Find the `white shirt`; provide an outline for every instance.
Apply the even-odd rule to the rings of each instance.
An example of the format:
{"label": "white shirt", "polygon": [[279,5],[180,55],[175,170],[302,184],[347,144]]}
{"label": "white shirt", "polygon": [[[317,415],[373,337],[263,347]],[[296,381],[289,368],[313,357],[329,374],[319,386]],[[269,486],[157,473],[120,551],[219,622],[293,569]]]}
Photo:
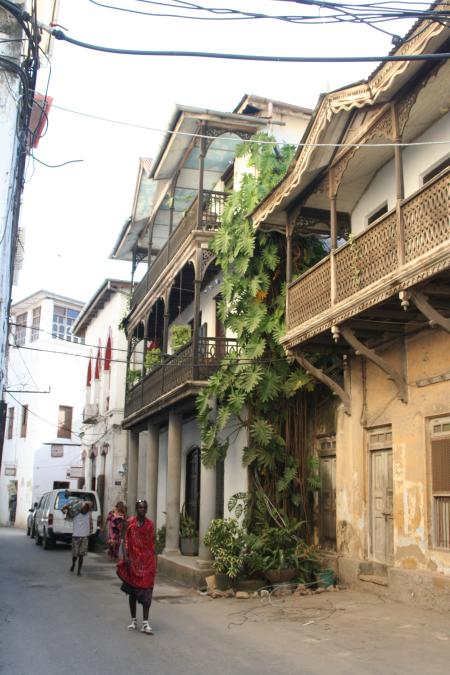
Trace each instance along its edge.
{"label": "white shirt", "polygon": [[91,515],[88,511],[87,513],[80,513],[73,518],[73,537],[85,537],[89,536],[90,532],[90,521]]}

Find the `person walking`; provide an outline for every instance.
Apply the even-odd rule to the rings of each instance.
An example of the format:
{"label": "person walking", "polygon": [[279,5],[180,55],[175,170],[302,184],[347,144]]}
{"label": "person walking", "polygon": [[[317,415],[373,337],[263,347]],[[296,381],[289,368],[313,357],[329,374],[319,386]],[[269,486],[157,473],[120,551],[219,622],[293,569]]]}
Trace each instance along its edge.
{"label": "person walking", "polygon": [[122,542],[123,558],[117,562],[117,573],[122,582],[121,590],[128,595],[131,621],[127,628],[131,630],[137,630],[137,603],[141,604],[143,609],[143,619],[141,632],[148,635],[154,635],[148,620],[156,571],[156,558],[154,548],[154,526],[152,521],[146,517],[148,506],[146,500],[137,500],[136,505],[136,516],[130,517],[126,523],[126,529]]}
{"label": "person walking", "polygon": [[119,555],[119,550],[122,539],[122,530],[126,521],[126,508],[123,502],[119,501],[113,509],[109,512],[106,520],[107,532],[108,557],[112,560],[117,560]]}
{"label": "person walking", "polygon": [[92,515],[90,511],[90,502],[84,502],[79,513],[76,514],[73,518],[72,549],[72,564],[69,571],[73,572],[78,559],[77,575],[81,577],[81,572],[84,556],[86,555],[88,548],[89,536],[93,531],[93,526]]}

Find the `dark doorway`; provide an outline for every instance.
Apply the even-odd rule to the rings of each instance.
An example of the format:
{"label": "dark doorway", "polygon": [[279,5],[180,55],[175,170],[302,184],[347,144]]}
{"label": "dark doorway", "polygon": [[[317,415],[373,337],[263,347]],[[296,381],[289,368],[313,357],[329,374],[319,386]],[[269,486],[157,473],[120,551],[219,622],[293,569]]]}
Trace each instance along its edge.
{"label": "dark doorway", "polygon": [[70,482],[66,481],[54,481],[53,484],[53,489],[68,489],[70,486]]}
{"label": "dark doorway", "polygon": [[195,447],[186,455],[186,475],[185,498],[185,508],[186,514],[192,518],[195,523],[197,528],[199,527],[200,487],[200,465],[201,457],[199,448]]}

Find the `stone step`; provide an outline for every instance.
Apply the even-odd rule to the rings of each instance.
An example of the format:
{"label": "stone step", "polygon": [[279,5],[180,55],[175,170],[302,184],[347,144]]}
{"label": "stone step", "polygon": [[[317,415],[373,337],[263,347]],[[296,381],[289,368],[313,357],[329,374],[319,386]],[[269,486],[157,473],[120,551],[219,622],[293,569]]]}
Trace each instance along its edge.
{"label": "stone step", "polygon": [[360,574],[359,576],[359,580],[365,582],[387,587],[389,585],[388,582],[388,578],[385,576],[366,574]]}

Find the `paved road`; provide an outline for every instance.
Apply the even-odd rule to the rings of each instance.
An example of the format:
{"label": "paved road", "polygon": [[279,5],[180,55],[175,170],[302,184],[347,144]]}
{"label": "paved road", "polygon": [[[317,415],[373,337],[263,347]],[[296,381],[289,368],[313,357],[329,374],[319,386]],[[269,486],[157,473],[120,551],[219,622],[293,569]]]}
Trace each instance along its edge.
{"label": "paved road", "polygon": [[270,601],[203,598],[189,591],[158,582],[150,617],[155,633],[153,637],[127,632],[127,604],[111,565],[102,554],[90,554],[85,563],[84,577],[78,578],[69,572],[70,548],[62,545],[51,551],[42,550],[20,530],[1,528],[0,533],[0,674],[5,675],[59,675],[64,672],[79,675],[275,675],[336,675],[447,674],[450,667],[450,615],[442,615],[384,602],[370,595],[346,591],[296,598],[291,596]]}

